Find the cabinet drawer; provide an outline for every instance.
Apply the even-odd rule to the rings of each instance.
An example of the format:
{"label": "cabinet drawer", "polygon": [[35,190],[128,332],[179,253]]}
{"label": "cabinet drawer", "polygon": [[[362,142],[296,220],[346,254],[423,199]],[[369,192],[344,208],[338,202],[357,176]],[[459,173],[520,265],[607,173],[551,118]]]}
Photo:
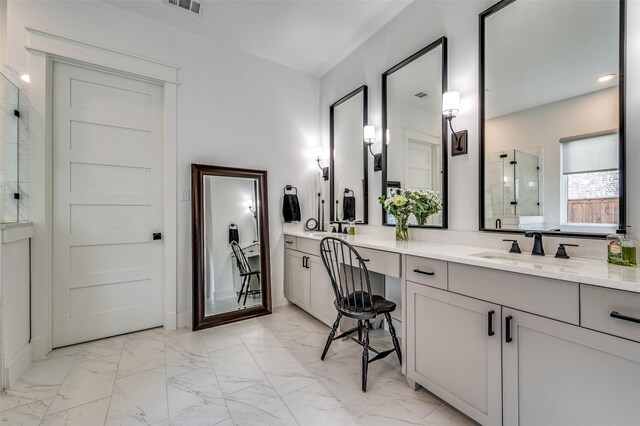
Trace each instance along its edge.
{"label": "cabinet drawer", "polygon": [[551,279],[455,263],[450,262],[448,267],[449,291],[458,293],[543,316],[578,325],[579,321],[579,283]]}
{"label": "cabinet drawer", "polygon": [[295,236],[285,235],[285,240],[284,247],[288,249],[296,249],[297,243],[296,245],[297,239]]}
{"label": "cabinet drawer", "polygon": [[[636,319],[640,320],[640,294],[618,290],[602,288],[588,285],[581,285],[581,326],[611,334],[640,342],[640,323],[633,322],[631,319]],[[611,312],[617,312],[619,315],[627,317],[627,319],[615,318],[611,316]]]}
{"label": "cabinet drawer", "polygon": [[448,275],[447,270],[447,262],[425,258],[412,256],[407,256],[406,265],[407,265],[406,272],[407,280],[426,285],[442,289],[447,290]]}
{"label": "cabinet drawer", "polygon": [[320,256],[320,241],[315,239],[303,238],[298,237],[296,242],[297,250],[311,255]]}
{"label": "cabinet drawer", "polygon": [[393,277],[400,278],[401,276],[401,259],[400,254],[371,249],[356,247],[356,249],[362,258],[364,260],[368,270],[374,272]]}

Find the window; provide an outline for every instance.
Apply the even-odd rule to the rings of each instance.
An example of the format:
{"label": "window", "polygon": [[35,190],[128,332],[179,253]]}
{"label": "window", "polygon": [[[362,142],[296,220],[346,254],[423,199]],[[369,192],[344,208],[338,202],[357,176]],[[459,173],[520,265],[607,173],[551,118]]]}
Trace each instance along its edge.
{"label": "window", "polygon": [[619,216],[618,132],[603,132],[597,134],[561,139],[562,171],[562,214],[563,224],[599,225],[617,225]]}

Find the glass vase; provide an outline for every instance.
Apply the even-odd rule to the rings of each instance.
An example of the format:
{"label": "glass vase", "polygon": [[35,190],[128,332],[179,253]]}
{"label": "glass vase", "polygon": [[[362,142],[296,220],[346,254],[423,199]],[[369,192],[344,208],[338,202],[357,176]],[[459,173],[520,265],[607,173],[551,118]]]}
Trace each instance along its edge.
{"label": "glass vase", "polygon": [[408,241],[409,239],[409,231],[406,217],[405,219],[396,221],[396,233],[395,231],[397,241]]}

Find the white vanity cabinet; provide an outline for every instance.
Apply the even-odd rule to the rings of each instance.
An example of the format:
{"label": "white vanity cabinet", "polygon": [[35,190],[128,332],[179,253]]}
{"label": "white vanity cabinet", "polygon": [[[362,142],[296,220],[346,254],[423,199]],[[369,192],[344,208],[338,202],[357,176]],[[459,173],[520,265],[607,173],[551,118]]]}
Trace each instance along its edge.
{"label": "white vanity cabinet", "polygon": [[311,314],[328,325],[332,325],[336,318],[336,311],[334,305],[334,295],[330,280],[320,257],[290,249],[285,249],[285,296],[288,300]]}
{"label": "white vanity cabinet", "polygon": [[507,332],[502,344],[504,425],[544,425],[583,426],[594,425],[623,426],[640,424],[640,347],[637,343],[543,317],[503,307],[503,331],[506,327],[508,317],[510,322],[511,342],[506,342]]}
{"label": "white vanity cabinet", "polygon": [[421,385],[484,425],[502,425],[501,397],[501,306],[424,285],[406,281],[407,350],[407,377]]}

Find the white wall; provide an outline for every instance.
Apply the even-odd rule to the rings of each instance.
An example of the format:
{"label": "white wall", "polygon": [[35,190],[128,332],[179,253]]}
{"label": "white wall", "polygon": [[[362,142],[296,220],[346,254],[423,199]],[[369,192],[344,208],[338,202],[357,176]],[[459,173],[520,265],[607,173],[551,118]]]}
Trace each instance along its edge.
{"label": "white wall", "polygon": [[[196,163],[263,169],[268,170],[272,269],[272,289],[274,304],[284,303],[282,282],[283,278],[283,245],[281,219],[281,195],[284,184],[292,184],[298,187],[303,217],[310,217],[314,210],[310,202],[314,189],[312,147],[318,144],[318,115],[319,79],[263,59],[229,49],[217,43],[139,16],[101,2],[93,1],[25,1],[10,0],[8,4],[8,39],[7,64],[20,72],[29,72],[29,56],[24,46],[27,39],[26,26],[60,34],[180,66],[178,94],[178,194],[190,187],[190,163]],[[189,201],[180,201],[178,205],[178,312],[181,325],[189,325],[191,320],[191,205]]]}
{"label": "white wall", "polygon": [[[456,130],[469,129],[469,155],[449,158],[449,229],[476,231],[478,227],[478,15],[496,1],[415,1],[386,26],[342,61],[322,78],[321,97],[321,129],[324,143],[328,143],[328,106],[337,95],[348,92],[348,88],[363,84],[369,85],[369,121],[379,127],[381,123],[381,73],[443,35],[448,38],[448,73],[450,90],[460,90],[462,98],[461,111],[452,124]],[[640,192],[632,190],[640,185],[640,99],[640,0],[629,0],[627,10],[628,45],[627,68],[627,180],[628,223],[632,226],[631,234],[640,237]],[[370,172],[370,224],[381,224],[381,212],[375,195],[381,193],[381,174]],[[378,134],[378,141],[374,150],[380,151],[381,134]],[[416,234],[429,231],[415,230]]]}

